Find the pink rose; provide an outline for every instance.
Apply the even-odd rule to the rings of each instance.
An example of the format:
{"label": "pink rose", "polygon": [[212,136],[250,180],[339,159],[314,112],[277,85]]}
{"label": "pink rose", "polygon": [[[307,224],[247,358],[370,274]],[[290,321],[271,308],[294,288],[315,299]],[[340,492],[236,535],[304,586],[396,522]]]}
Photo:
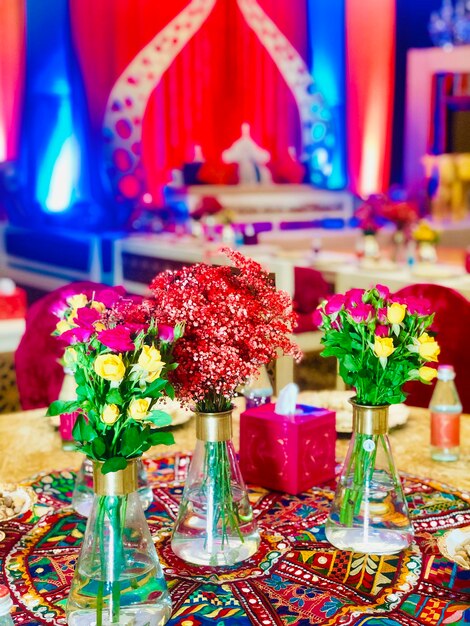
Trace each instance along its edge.
{"label": "pink rose", "polygon": [[388,327],[384,325],[378,325],[375,330],[375,335],[381,337],[388,337],[389,333],[389,327]]}
{"label": "pink rose", "polygon": [[336,294],[329,298],[325,306],[325,313],[328,315],[339,312],[343,307],[345,303],[345,297],[341,294]]}
{"label": "pink rose", "polygon": [[390,291],[388,287],[384,285],[378,284],[377,283],[376,288],[376,289],[380,298],[385,299],[390,295]]}
{"label": "pink rose", "polygon": [[361,303],[356,306],[347,309],[348,313],[354,322],[360,323],[364,323],[369,322],[372,317],[374,310],[371,304],[365,304]]}
{"label": "pink rose", "polygon": [[312,321],[313,323],[316,327],[320,327],[323,322],[323,319],[321,311],[318,307],[313,313],[312,316]]}
{"label": "pink rose", "polygon": [[377,319],[380,324],[385,324],[388,322],[387,313],[387,309],[386,307],[382,307],[377,310]]}
{"label": "pink rose", "polygon": [[93,299],[98,302],[102,302],[107,308],[111,308],[113,304],[114,304],[119,300],[125,295],[125,289],[121,286],[117,286],[112,288],[106,289],[96,293]]}
{"label": "pink rose", "polygon": [[77,314],[73,321],[77,324],[82,328],[87,329],[94,331],[94,324],[100,317],[100,313],[96,310],[92,308],[84,307],[77,310]]}
{"label": "pink rose", "polygon": [[67,331],[66,331],[59,336],[59,339],[69,345],[76,343],[86,343],[90,338],[94,331],[93,328],[75,327]]}
{"label": "pink rose", "polygon": [[166,342],[170,342],[174,341],[174,329],[172,326],[161,324],[162,325],[158,325],[158,336],[161,341]]}
{"label": "pink rose", "polygon": [[362,297],[366,290],[362,289],[355,288],[347,291],[344,295],[346,300],[346,304],[347,308],[349,308],[354,305],[362,303]]}
{"label": "pink rose", "polygon": [[135,346],[130,336],[130,330],[123,327],[117,327],[104,330],[98,333],[98,340],[104,345],[116,352],[124,352],[134,350]]}
{"label": "pink rose", "polygon": [[421,316],[425,316],[430,314],[430,303],[426,300],[411,296],[402,300],[403,304],[407,304],[407,309],[410,314],[415,314]]}

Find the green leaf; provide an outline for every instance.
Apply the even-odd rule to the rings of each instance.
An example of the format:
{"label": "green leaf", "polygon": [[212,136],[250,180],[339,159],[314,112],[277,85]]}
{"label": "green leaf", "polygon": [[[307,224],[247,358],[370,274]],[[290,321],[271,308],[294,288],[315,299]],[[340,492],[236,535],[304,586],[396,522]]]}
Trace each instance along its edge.
{"label": "green leaf", "polygon": [[125,458],[116,456],[109,459],[103,464],[102,469],[102,473],[105,474],[112,472],[115,472],[120,470],[124,470],[127,466],[127,462]]}
{"label": "green leaf", "polygon": [[114,404],[118,405],[122,404],[123,400],[122,396],[119,389],[117,388],[113,388],[107,393],[106,398],[106,402],[109,404]]}
{"label": "green leaf", "polygon": [[159,431],[152,431],[148,439],[148,440],[152,446],[161,444],[162,445],[170,445],[174,443],[174,437],[171,432]]}
{"label": "green leaf", "polygon": [[121,452],[124,456],[128,457],[139,450],[142,439],[141,438],[141,431],[139,427],[135,426],[128,426],[124,431],[122,437]]}
{"label": "green leaf", "polygon": [[166,394],[170,399],[174,400],[175,396],[175,392],[173,386],[172,387],[171,383],[167,382],[165,389]]}
{"label": "green leaf", "polygon": [[144,389],[144,393],[145,395],[153,397],[152,393],[153,394],[160,391],[164,388],[167,383],[166,379],[160,378],[154,381]]}
{"label": "green leaf", "polygon": [[149,421],[156,426],[161,427],[169,426],[172,422],[172,418],[169,414],[164,411],[160,410],[153,410],[150,414],[145,417],[146,421]]}
{"label": "green leaf", "polygon": [[89,423],[85,418],[84,414],[79,414],[73,428],[72,434],[74,439],[80,443],[84,443],[91,442],[95,438],[96,434],[94,430]]}
{"label": "green leaf", "polygon": [[92,441],[91,446],[94,458],[100,459],[105,454],[106,450],[106,445],[104,441],[101,437],[97,437]]}
{"label": "green leaf", "polygon": [[46,416],[54,416],[59,415],[63,413],[71,413],[81,408],[81,404],[76,401],[62,401],[58,400],[51,403],[46,412]]}

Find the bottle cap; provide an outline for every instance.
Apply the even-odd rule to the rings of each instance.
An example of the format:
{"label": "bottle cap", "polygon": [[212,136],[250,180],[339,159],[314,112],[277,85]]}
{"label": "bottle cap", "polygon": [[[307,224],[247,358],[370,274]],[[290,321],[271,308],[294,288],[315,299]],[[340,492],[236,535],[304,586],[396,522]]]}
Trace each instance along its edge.
{"label": "bottle cap", "polygon": [[452,380],[455,378],[455,371],[453,365],[444,364],[443,365],[439,365],[438,370],[437,376],[439,380],[447,381]]}
{"label": "bottle cap", "polygon": [[8,588],[4,585],[0,585],[0,616],[8,614],[13,604]]}

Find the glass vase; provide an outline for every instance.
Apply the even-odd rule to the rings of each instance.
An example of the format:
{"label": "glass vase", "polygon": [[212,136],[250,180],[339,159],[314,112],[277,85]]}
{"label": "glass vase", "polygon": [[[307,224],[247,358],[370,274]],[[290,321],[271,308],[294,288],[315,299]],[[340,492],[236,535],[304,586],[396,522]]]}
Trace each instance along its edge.
{"label": "glass vase", "polygon": [[392,261],[397,264],[401,265],[405,265],[407,261],[407,239],[405,234],[402,229],[397,229],[393,234],[392,241],[393,245],[392,254]]}
{"label": "glass vase", "polygon": [[260,537],[233,445],[232,440],[232,410],[220,413],[196,413],[196,431],[197,443],[189,469],[182,498],[172,536],[171,545],[174,553],[186,562],[207,566],[231,566],[252,556],[259,549]]}
{"label": "glass vase", "polygon": [[[77,474],[72,497],[72,506],[76,512],[84,517],[88,517],[93,503],[94,492],[93,487],[93,461],[86,456]],[[137,459],[137,476],[138,486],[137,490],[144,512],[149,507],[153,500],[153,493],[151,488],[148,483],[147,473],[144,465],[141,459]]]}
{"label": "glass vase", "polygon": [[399,476],[395,467],[388,436],[388,406],[370,406],[358,405],[352,399],[353,413],[353,432],[326,525],[326,536],[329,542],[339,549],[362,553],[385,554],[396,553],[408,547],[413,539],[413,529]]}
{"label": "glass vase", "polygon": [[102,462],[93,462],[94,495],[92,505],[66,606],[67,623],[71,626],[138,625],[158,626],[166,623],[171,614],[171,602],[167,587],[137,491],[137,459],[132,459],[124,470],[103,474],[101,470]]}
{"label": "glass vase", "polygon": [[419,263],[428,264],[433,264],[437,262],[437,252],[435,243],[430,242],[426,241],[418,242],[417,251],[417,255]]}

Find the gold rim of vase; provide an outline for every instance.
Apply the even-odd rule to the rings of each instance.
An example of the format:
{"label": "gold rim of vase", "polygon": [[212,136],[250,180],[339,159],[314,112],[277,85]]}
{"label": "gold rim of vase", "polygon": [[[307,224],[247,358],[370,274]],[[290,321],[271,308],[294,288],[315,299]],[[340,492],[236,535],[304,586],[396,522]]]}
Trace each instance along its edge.
{"label": "gold rim of vase", "polygon": [[196,412],[196,438],[206,442],[220,442],[232,439],[232,409],[223,412],[211,413],[204,413]]}
{"label": "gold rim of vase", "polygon": [[353,398],[349,400],[353,407],[353,432],[369,435],[382,435],[388,433],[388,425],[389,405],[380,405],[378,406],[357,404]]}
{"label": "gold rim of vase", "polygon": [[137,463],[138,459],[129,459],[126,468],[113,472],[103,474],[101,470],[103,465],[103,462],[93,460],[93,469],[94,491],[98,496],[125,496],[137,490],[138,486],[138,478]]}

